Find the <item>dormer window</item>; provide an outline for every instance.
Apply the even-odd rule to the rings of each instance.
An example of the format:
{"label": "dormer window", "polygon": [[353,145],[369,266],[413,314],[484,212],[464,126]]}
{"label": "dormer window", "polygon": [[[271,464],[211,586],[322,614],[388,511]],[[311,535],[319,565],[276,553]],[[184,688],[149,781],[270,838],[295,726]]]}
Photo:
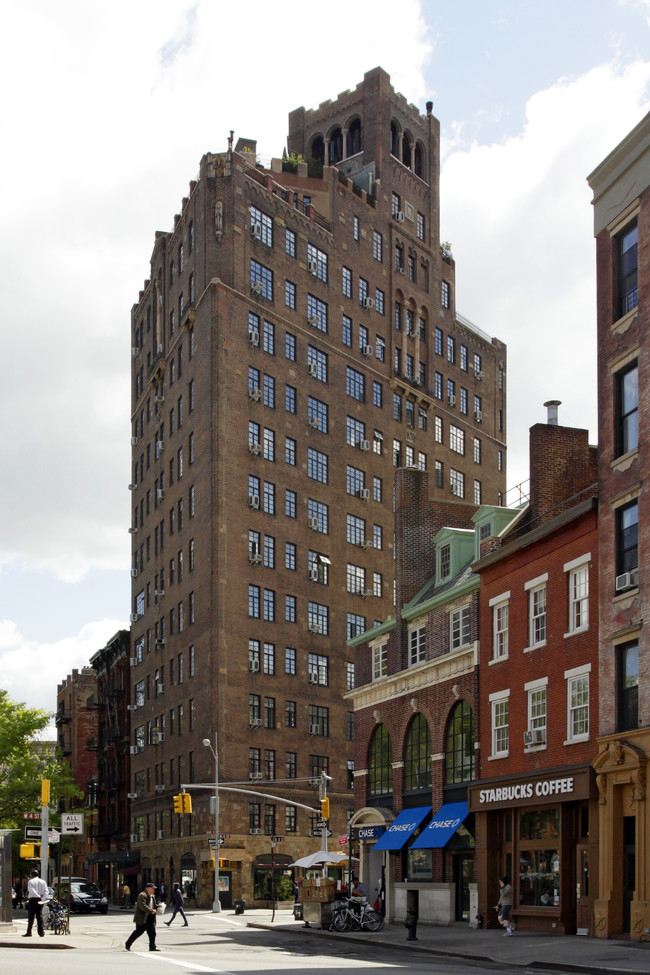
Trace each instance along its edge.
{"label": "dormer window", "polygon": [[441,580],[448,578],[451,572],[451,546],[448,544],[441,547],[439,555],[439,572]]}

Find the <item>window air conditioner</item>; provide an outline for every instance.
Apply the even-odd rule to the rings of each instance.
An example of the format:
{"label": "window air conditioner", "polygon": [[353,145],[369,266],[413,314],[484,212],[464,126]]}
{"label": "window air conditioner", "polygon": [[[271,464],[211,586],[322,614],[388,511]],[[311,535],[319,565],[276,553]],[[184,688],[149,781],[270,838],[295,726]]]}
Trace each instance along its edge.
{"label": "window air conditioner", "polygon": [[318,531],[318,517],[310,517],[308,520],[308,528],[313,531]]}
{"label": "window air conditioner", "polygon": [[250,828],[249,831],[249,835],[260,835],[263,833],[262,832],[261,828]]}
{"label": "window air conditioner", "polygon": [[261,223],[257,222],[251,225],[251,236],[256,239],[261,239],[262,232],[262,228]]}
{"label": "window air conditioner", "polygon": [[370,497],[370,490],[367,488],[363,488],[358,491],[358,497],[364,501],[368,501]]}
{"label": "window air conditioner", "polygon": [[136,446],[138,443],[138,438],[137,436],[133,436],[132,438],[131,436],[131,444],[132,446]]}
{"label": "window air conditioner", "polygon": [[366,452],[370,450],[370,441],[365,439],[358,440],[358,446],[361,451]]}
{"label": "window air conditioner", "polygon": [[134,568],[132,569],[131,570],[131,577],[133,578],[137,578],[138,574],[138,570]]}
{"label": "window air conditioner", "polygon": [[249,399],[258,402],[261,398],[261,391],[257,388],[249,391]]}
{"label": "window air conditioner", "polygon": [[133,843],[140,842],[139,835],[140,834],[130,834],[130,842]]}
{"label": "window air conditioner", "polygon": [[164,589],[158,589],[154,590],[154,597],[156,598],[160,598],[164,597],[165,593]]}
{"label": "window air conditioner", "polygon": [[319,675],[318,670],[311,670],[309,673],[309,683],[314,684],[319,684]]}
{"label": "window air conditioner", "polygon": [[364,297],[362,304],[365,309],[372,309],[374,306],[374,301],[372,298],[368,297]]}
{"label": "window air conditioner", "polygon": [[130,491],[134,491],[137,489],[137,485],[136,483],[132,483],[128,485],[128,490]]}
{"label": "window air conditioner", "polygon": [[476,368],[474,371],[474,375],[477,380],[480,381],[483,379],[483,372],[480,370],[476,370]]}
{"label": "window air conditioner", "polygon": [[259,332],[255,330],[249,331],[249,343],[253,346],[259,346]]}
{"label": "window air conditioner", "polygon": [[260,295],[263,290],[263,282],[258,280],[251,283],[251,291],[253,294]]}
{"label": "window air conditioner", "polygon": [[136,358],[139,354],[139,348],[137,347],[132,347],[131,352],[132,357]]}
{"label": "window air conditioner", "polygon": [[316,736],[320,735],[320,726],[317,724],[313,724],[309,725],[309,734],[312,735]]}
{"label": "window air conditioner", "polygon": [[140,753],[140,749],[138,745],[134,745],[130,746],[129,751],[130,755],[136,755]]}
{"label": "window air conditioner", "polygon": [[318,582],[319,578],[319,570],[317,565],[312,565],[309,570],[309,577],[312,582]]}
{"label": "window air conditioner", "polygon": [[260,444],[256,442],[253,442],[248,444],[249,453],[256,456],[260,454]]}
{"label": "window air conditioner", "polygon": [[373,353],[373,347],[368,344],[363,346],[362,353],[366,358],[372,357]]}
{"label": "window air conditioner", "polygon": [[161,344],[159,344],[157,348],[157,352],[160,356],[161,355],[164,353],[164,346]]}
{"label": "window air conditioner", "polygon": [[164,441],[160,440],[156,441],[156,451],[159,453],[163,451],[164,449]]}
{"label": "window air conditioner", "polygon": [[138,527],[132,527],[128,529],[129,533],[133,535],[137,534],[138,529],[136,528]]}
{"label": "window air conditioner", "polygon": [[628,589],[638,587],[638,570],[635,569],[616,576],[615,585],[616,592],[624,591]]}
{"label": "window air conditioner", "polygon": [[160,394],[155,396],[155,404],[159,405],[163,405],[165,401],[164,395]]}
{"label": "window air conditioner", "polygon": [[316,363],[314,362],[309,362],[308,365],[308,372],[310,376],[316,376],[318,371],[318,367]]}
{"label": "window air conditioner", "polygon": [[157,839],[163,839],[165,838],[165,834],[164,830],[158,830],[157,833]]}
{"label": "window air conditioner", "polygon": [[452,407],[456,406],[456,399],[455,395],[451,394],[453,395],[448,396],[448,405]]}
{"label": "window air conditioner", "polygon": [[139,618],[138,614],[130,614],[130,622],[133,623],[137,622]]}
{"label": "window air conditioner", "polygon": [[158,792],[164,792],[165,788],[165,786],[161,784],[157,784],[156,786],[155,784],[155,791]]}
{"label": "window air conditioner", "polygon": [[308,420],[308,426],[314,429],[318,429],[320,425],[320,421],[318,417],[310,417]]}
{"label": "window air conditioner", "polygon": [[250,719],[249,720],[249,727],[253,728],[254,727],[261,727],[262,723],[262,722],[261,718],[252,718]]}
{"label": "window air conditioner", "polygon": [[136,792],[130,792],[128,793],[127,794],[127,798],[132,800],[138,798],[138,793]]}
{"label": "window air conditioner", "polygon": [[546,733],[544,729],[531,729],[524,732],[524,743],[526,747],[530,747],[536,745],[546,744]]}
{"label": "window air conditioner", "polygon": [[165,640],[161,638],[160,638],[155,641],[155,650],[161,650],[164,648],[165,644]]}
{"label": "window air conditioner", "polygon": [[249,496],[249,507],[254,510],[258,510],[260,506],[260,498],[258,494],[253,494]]}
{"label": "window air conditioner", "polygon": [[[156,686],[156,696],[161,696],[164,692],[164,684],[159,682]],[[163,733],[158,733],[158,740],[161,741],[165,739]]]}
{"label": "window air conditioner", "polygon": [[135,711],[139,708],[136,704],[128,704],[126,708],[127,711]]}
{"label": "window air conditioner", "polygon": [[399,211],[395,213],[395,218],[397,222],[404,222],[405,216],[403,211]]}
{"label": "window air conditioner", "polygon": [[254,659],[249,661],[249,672],[259,672],[260,668],[260,664],[259,660]]}
{"label": "window air conditioner", "polygon": [[156,498],[157,502],[162,502],[164,499],[164,489],[160,488],[158,488],[156,492]]}
{"label": "window air conditioner", "polygon": [[308,625],[309,633],[318,634],[322,634],[322,628],[319,623],[313,623]]}
{"label": "window air conditioner", "polygon": [[[165,738],[165,733],[157,729],[153,729],[151,733],[151,743],[155,745],[164,742]],[[162,684],[157,684],[158,692],[159,694],[163,688]]]}
{"label": "window air conditioner", "polygon": [[258,552],[251,552],[249,555],[249,564],[253,565],[254,564],[261,564],[261,554]]}
{"label": "window air conditioner", "polygon": [[318,316],[314,315],[310,315],[312,316],[308,316],[308,324],[311,326],[316,326],[319,324],[319,320]]}
{"label": "window air conditioner", "polygon": [[474,414],[475,421],[479,423],[482,422],[482,411],[480,410],[476,410]]}
{"label": "window air conditioner", "polygon": [[308,262],[308,271],[312,274],[316,275],[318,272],[318,265],[316,261],[310,260]]}
{"label": "window air conditioner", "polygon": [[363,598],[367,598],[373,595],[373,590],[371,589],[361,590],[361,594]]}

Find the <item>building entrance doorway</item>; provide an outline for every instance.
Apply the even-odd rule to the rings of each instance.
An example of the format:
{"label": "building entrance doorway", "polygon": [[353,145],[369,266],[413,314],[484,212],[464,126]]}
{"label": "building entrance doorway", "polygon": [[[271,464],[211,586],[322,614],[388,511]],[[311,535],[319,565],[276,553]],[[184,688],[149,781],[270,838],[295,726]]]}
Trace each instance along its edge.
{"label": "building entrance doorway", "polygon": [[470,884],[474,882],[474,855],[460,855],[454,857],[455,863],[456,911],[456,921],[470,921]]}
{"label": "building entrance doorway", "polygon": [[636,818],[632,816],[624,816],[623,822],[623,933],[629,933],[631,928],[631,902],[633,898],[636,884]]}

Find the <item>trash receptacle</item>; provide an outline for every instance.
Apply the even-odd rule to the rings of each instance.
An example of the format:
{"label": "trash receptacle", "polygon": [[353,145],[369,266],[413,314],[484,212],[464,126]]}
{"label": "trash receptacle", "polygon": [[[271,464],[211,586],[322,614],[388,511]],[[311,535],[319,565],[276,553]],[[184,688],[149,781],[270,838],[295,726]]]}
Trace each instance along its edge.
{"label": "trash receptacle", "polygon": [[293,906],[293,915],[295,920],[303,920],[303,904],[299,902],[295,902]]}
{"label": "trash receptacle", "polygon": [[234,902],[234,912],[236,915],[240,915],[244,913],[246,906],[246,902],[242,899],[236,899]]}

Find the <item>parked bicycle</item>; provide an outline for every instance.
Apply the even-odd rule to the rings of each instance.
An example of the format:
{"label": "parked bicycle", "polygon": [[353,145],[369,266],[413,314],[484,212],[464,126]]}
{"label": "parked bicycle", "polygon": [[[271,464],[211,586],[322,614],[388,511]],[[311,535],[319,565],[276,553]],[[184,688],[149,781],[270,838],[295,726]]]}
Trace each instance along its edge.
{"label": "parked bicycle", "polygon": [[381,930],[384,925],[384,918],[379,912],[370,907],[365,899],[352,898],[335,901],[332,907],[332,920],[331,925],[335,930],[340,932],[366,929],[373,932]]}
{"label": "parked bicycle", "polygon": [[53,899],[48,905],[47,914],[44,910],[44,926],[47,930],[51,930],[55,935],[62,935],[69,934],[69,917],[67,909],[57,900]]}

